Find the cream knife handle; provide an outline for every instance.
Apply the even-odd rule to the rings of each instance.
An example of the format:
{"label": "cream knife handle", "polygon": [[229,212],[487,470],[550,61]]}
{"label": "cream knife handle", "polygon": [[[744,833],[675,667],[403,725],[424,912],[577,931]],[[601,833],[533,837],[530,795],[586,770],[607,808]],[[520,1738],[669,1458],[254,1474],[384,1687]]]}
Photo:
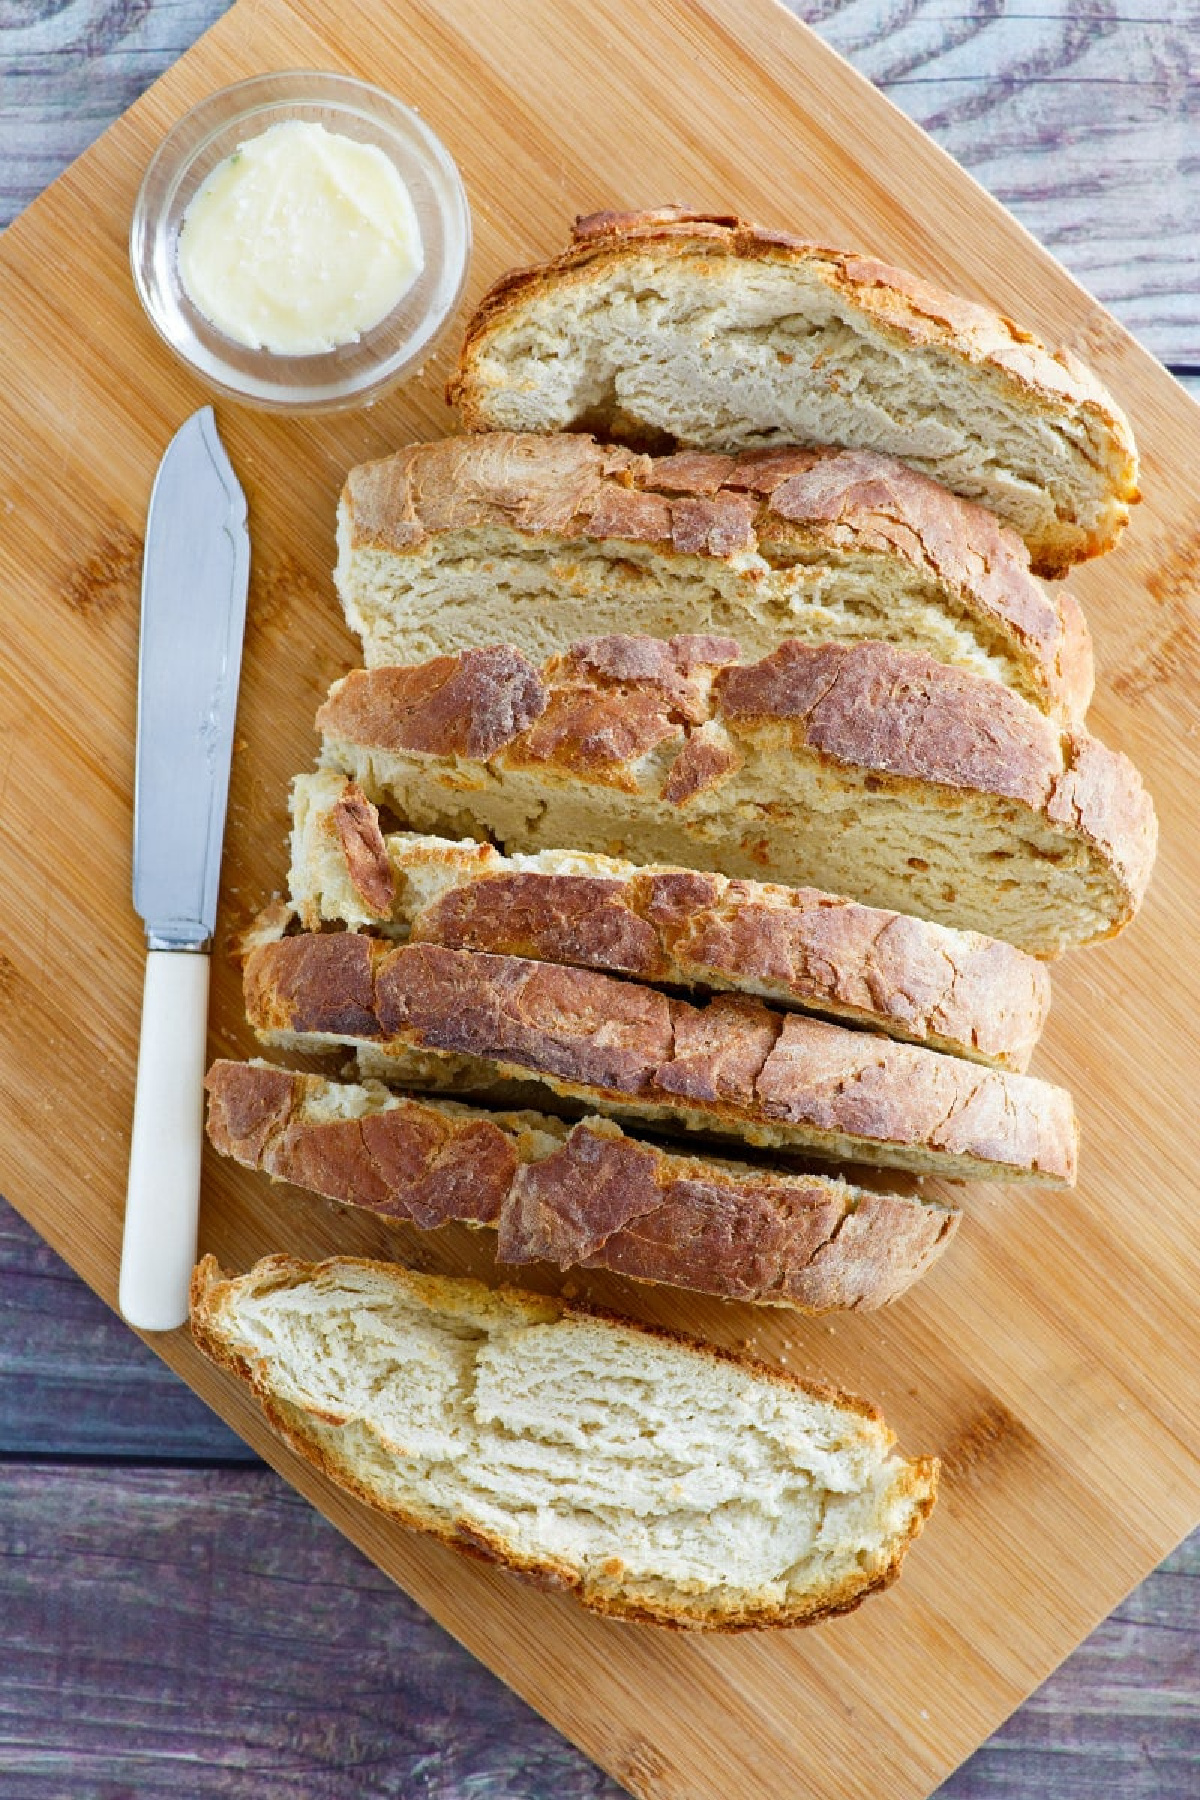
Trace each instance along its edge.
{"label": "cream knife handle", "polygon": [[146,1332],[173,1330],[187,1321],[189,1283],[196,1256],[210,958],[206,952],[151,950],[147,956],[119,1291],[119,1309],[129,1325]]}

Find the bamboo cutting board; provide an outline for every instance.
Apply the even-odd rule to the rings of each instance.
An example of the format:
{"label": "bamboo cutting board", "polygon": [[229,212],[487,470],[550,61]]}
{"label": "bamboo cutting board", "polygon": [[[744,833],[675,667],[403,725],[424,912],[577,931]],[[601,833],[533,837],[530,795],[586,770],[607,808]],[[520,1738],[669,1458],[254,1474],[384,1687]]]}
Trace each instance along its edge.
{"label": "bamboo cutting board", "polygon": [[[303,1491],[459,1637],[636,1794],[663,1800],[926,1795],[1200,1517],[1200,1249],[1193,1217],[1194,898],[1200,871],[1192,814],[1200,783],[1199,528],[1188,487],[1200,459],[1200,412],[1146,354],[922,134],[770,0],[518,1],[243,1],[19,221],[0,244],[0,566],[6,614],[0,672],[0,982],[8,1022],[0,1055],[2,1190],[110,1303],[114,1301],[143,954],[128,892],[140,535],[153,472],[171,432],[207,396],[160,345],[136,307],[124,251],[133,195],[154,145],[183,109],[220,84],[263,70],[309,65],[358,73],[419,104],[463,167],[478,231],[470,299],[504,268],[557,249],[574,212],[682,198],[869,250],[997,304],[1093,361],[1131,414],[1143,452],[1145,501],[1119,550],[1074,579],[1097,632],[1100,673],[1094,728],[1140,763],[1161,812],[1164,851],[1144,916],[1118,944],[1072,958],[1056,977],[1055,1013],[1036,1070],[1075,1088],[1084,1128],[1082,1183],[1072,1196],[973,1187],[959,1241],[923,1285],[882,1318],[805,1320],[588,1278],[582,1291],[644,1318],[671,1322],[866,1393],[881,1403],[907,1449],[941,1453],[944,1496],[897,1589],[819,1630],[713,1641],[612,1624],[388,1526],[298,1465],[179,1333],[154,1347]],[[292,422],[219,405],[220,426],[250,500],[254,561],[220,930],[222,938],[283,882],[287,779],[313,756],[312,714],[329,681],[355,660],[329,580],[334,501],[348,465],[452,425],[440,399],[448,351],[372,413]],[[284,1193],[214,1159],[207,1165],[201,1244],[236,1269],[268,1250],[393,1252],[437,1269],[488,1268],[465,1229],[423,1239]],[[250,1054],[233,966],[216,959],[211,1052]]]}

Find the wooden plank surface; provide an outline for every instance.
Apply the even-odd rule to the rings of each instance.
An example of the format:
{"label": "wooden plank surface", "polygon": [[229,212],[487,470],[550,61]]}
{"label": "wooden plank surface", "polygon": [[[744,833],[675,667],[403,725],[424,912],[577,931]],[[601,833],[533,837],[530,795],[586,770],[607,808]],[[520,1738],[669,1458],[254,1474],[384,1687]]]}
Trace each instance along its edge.
{"label": "wooden plank surface", "polygon": [[[1194,147],[1200,126],[1200,5],[1197,0],[1026,0],[1007,6],[988,0],[788,0],[792,7],[990,190],[1163,361],[1200,368],[1200,162]],[[75,0],[69,5],[16,4],[0,12],[5,69],[0,78],[0,224],[14,215],[225,10],[230,0]]]}
{"label": "wooden plank surface", "polygon": [[0,1459],[21,1457],[139,1459],[246,1463],[257,1461],[252,1451],[88,1288],[6,1203],[0,1201]]}
{"label": "wooden plank surface", "polygon": [[[13,1800],[193,1800],[254,1794],[256,1800],[460,1800],[517,1800],[532,1794],[555,1800],[618,1800],[620,1790],[497,1680],[478,1681],[472,1658],[270,1471],[37,1469],[0,1466],[0,1556],[4,1570],[4,1656],[0,1660],[0,1791]],[[70,1717],[69,1751],[61,1748],[63,1717]]]}
{"label": "wooden plank surface", "polygon": [[[244,1800],[392,1800],[617,1800],[621,1791],[479,1665],[269,1470],[96,1469],[0,1466],[0,1539],[5,1655],[0,1661],[0,1789],[14,1800]],[[1200,1671],[1181,1596],[1200,1584],[1200,1545],[1178,1551],[1091,1639],[941,1791],[938,1800],[1108,1800],[1194,1800],[1200,1773],[1196,1736]],[[779,1787],[779,1800],[813,1790]]]}
{"label": "wooden plank surface", "polygon": [[1192,0],[1022,0],[1017,4],[956,0],[794,0],[795,9],[924,128],[1018,217],[1148,347],[1166,362],[1200,366],[1200,230],[1200,162],[1194,153],[1200,124],[1200,7]]}
{"label": "wooden plank surface", "polygon": [[[273,1473],[228,1466],[258,1460],[202,1405],[17,1216],[0,1202],[0,1613],[8,1626],[0,1669],[0,1776],[30,1800],[107,1800],[114,1790],[169,1800],[264,1800],[264,1779],[312,1800],[338,1800],[366,1781],[377,1795],[428,1796],[433,1774],[437,1800],[608,1800],[621,1791],[481,1666]],[[1200,1531],[1165,1562],[938,1792],[943,1800],[1192,1800],[1200,1785]],[[148,1481],[136,1458],[175,1462]],[[57,1376],[48,1398],[38,1393],[50,1357]],[[163,1654],[148,1658],[140,1650],[150,1629]],[[202,1660],[193,1653],[198,1628],[210,1650]],[[240,1578],[211,1579],[216,1562]],[[81,1521],[86,1521],[87,1559],[80,1556]]]}
{"label": "wooden plank surface", "polygon": [[[107,567],[95,563],[81,565],[84,578],[80,591],[81,595],[90,599],[95,589],[99,588],[102,593],[113,584],[113,579]],[[633,1767],[632,1777],[646,1787],[649,1781],[654,1787],[654,1791],[669,1791],[668,1787],[663,1785],[661,1777],[647,1777],[644,1768]],[[968,1463],[973,1466],[974,1452]],[[120,574],[118,569],[117,580],[119,586]],[[109,558],[110,562],[120,559]]]}

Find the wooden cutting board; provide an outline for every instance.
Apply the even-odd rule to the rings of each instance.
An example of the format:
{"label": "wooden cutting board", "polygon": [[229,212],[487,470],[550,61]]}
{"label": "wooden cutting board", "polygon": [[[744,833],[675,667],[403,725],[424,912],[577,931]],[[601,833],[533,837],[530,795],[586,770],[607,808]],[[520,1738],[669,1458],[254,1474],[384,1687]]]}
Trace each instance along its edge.
{"label": "wooden cutting board", "polygon": [[[1200,1518],[1200,1258],[1194,1216],[1196,949],[1200,527],[1191,492],[1200,458],[1200,413],[1168,376],[994,203],[893,108],[770,0],[520,0],[371,0],[364,4],[244,0],[10,230],[0,245],[0,556],[5,618],[0,689],[0,981],[7,1023],[0,1059],[2,1190],[110,1303],[114,1301],[143,953],[128,891],[140,537],[151,480],[168,436],[207,395],[162,347],[137,309],[125,258],[128,217],[145,162],[168,125],[203,94],[242,75],[293,65],[341,69],[373,79],[420,106],[462,165],[478,231],[470,299],[504,268],[555,250],[574,212],[683,198],[870,250],[1000,306],[1092,360],[1130,412],[1142,448],[1146,499],[1119,550],[1073,580],[1097,631],[1100,678],[1094,729],[1138,759],[1162,814],[1163,854],[1145,914],[1120,943],[1072,958],[1056,977],[1055,1014],[1036,1068],[1076,1089],[1084,1130],[1082,1181],[1073,1195],[971,1188],[959,1241],[926,1283],[882,1318],[805,1320],[589,1278],[582,1290],[641,1317],[671,1322],[864,1392],[882,1403],[907,1448],[942,1454],[944,1497],[899,1586],[851,1617],[816,1630],[711,1641],[607,1623],[383,1523],[300,1466],[178,1333],[154,1347],[302,1491],[483,1659],[635,1793],[667,1800],[925,1795]],[[452,426],[441,402],[447,350],[410,386],[369,413],[293,422],[219,405],[220,426],[250,498],[254,563],[223,896],[222,939],[283,881],[287,778],[313,758],[312,713],[328,682],[355,660],[330,581],[334,500],[349,464]],[[201,1244],[234,1269],[269,1251],[400,1253],[432,1269],[488,1269],[487,1253],[461,1229],[423,1239],[273,1188],[212,1159],[206,1172]],[[250,1054],[233,966],[217,957],[211,1052]]]}

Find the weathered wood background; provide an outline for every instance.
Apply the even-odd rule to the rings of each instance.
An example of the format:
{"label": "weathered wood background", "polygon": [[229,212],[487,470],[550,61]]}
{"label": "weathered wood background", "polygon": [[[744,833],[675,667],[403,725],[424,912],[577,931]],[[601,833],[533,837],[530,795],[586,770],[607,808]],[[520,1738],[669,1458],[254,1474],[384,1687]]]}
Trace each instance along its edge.
{"label": "weathered wood background", "polygon": [[[452,1800],[608,1800],[620,1791],[490,1676],[247,1451],[0,1202],[0,1797],[11,1800],[124,1800],[124,1796],[395,1797]],[[1106,0],[850,0],[796,0],[795,9],[931,132],[1200,394],[1200,6],[1191,0],[1148,0],[1139,8]],[[942,1790],[942,1800],[1194,1800],[1200,1792],[1200,1532],[1171,1557]],[[13,216],[225,8],[219,0],[0,0],[0,223]]]}

